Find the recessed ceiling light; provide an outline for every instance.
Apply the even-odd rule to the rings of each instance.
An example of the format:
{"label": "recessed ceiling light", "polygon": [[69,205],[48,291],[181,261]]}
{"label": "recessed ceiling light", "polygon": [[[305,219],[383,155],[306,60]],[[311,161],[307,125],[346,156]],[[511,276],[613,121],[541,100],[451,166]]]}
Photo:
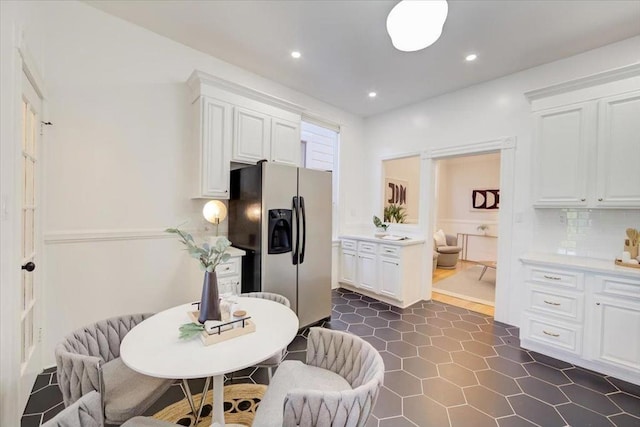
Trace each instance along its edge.
{"label": "recessed ceiling light", "polygon": [[477,54],[470,54],[465,57],[465,60],[469,62],[473,61],[477,59]]}
{"label": "recessed ceiling light", "polygon": [[375,98],[377,95],[377,93],[372,91],[373,92],[369,92],[368,95],[368,97],[373,98]]}
{"label": "recessed ceiling light", "polygon": [[299,59],[301,57],[301,53],[298,51],[292,51],[291,54],[292,57],[296,59]]}

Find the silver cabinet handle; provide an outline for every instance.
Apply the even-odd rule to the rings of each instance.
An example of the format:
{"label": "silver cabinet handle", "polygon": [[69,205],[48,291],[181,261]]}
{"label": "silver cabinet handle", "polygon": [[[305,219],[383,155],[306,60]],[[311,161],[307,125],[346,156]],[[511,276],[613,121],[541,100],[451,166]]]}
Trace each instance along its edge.
{"label": "silver cabinet handle", "polygon": [[550,301],[544,300],[544,303],[549,305],[556,306],[558,306],[562,304],[560,303],[552,302]]}
{"label": "silver cabinet handle", "polygon": [[586,198],[581,198],[581,200],[582,202],[586,201]]}
{"label": "silver cabinet handle", "polygon": [[561,280],[561,278],[559,277],[553,276],[543,275],[544,278],[552,280]]}
{"label": "silver cabinet handle", "polygon": [[553,333],[552,333],[545,330],[541,331],[546,335],[554,337],[558,337],[561,335]]}
{"label": "silver cabinet handle", "polygon": [[603,201],[603,198],[598,198],[598,201]]}

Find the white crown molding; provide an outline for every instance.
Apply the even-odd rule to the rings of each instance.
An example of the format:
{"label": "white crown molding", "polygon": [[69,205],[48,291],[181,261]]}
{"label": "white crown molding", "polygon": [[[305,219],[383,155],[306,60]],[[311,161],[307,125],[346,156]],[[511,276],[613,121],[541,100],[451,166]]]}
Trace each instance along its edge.
{"label": "white crown molding", "polygon": [[524,94],[530,102],[542,98],[561,94],[572,91],[627,78],[640,76],[640,61],[633,64],[591,75],[541,88],[525,92]]}
{"label": "white crown molding", "polygon": [[516,148],[516,139],[513,137],[507,137],[498,139],[454,146],[448,147],[430,149],[423,152],[422,159],[434,159],[451,157],[486,152],[497,151],[507,149],[512,149]]}
{"label": "white crown molding", "polygon": [[223,89],[233,93],[289,111],[300,114],[304,109],[302,106],[257,90],[198,70],[194,70],[187,82],[190,88],[196,93],[200,91],[201,85],[208,85]]}
{"label": "white crown molding", "polygon": [[[82,243],[95,242],[114,241],[137,240],[175,238],[175,236],[164,231],[164,229],[132,229],[120,230],[114,229],[106,230],[66,230],[54,231],[45,233],[44,238],[45,244]],[[194,233],[198,230],[192,229],[193,230],[185,229],[184,231]]]}

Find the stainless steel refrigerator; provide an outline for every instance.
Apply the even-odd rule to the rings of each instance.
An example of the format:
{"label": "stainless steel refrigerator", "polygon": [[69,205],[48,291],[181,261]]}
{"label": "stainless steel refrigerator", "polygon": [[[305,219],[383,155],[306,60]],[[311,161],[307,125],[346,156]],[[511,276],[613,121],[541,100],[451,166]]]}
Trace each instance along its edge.
{"label": "stainless steel refrigerator", "polygon": [[242,261],[242,292],[264,291],[281,294],[288,298],[300,321],[300,327],[315,323],[331,316],[331,281],[332,259],[331,245],[332,227],[332,177],[330,172],[288,166],[263,161],[256,165],[242,168],[231,171],[229,210],[229,238],[233,245],[243,249],[247,252]]}

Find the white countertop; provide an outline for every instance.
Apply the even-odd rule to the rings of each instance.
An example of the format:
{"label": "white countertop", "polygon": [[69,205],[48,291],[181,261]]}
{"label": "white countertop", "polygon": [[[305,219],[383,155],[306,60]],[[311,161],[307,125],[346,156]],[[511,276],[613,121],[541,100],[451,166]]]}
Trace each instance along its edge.
{"label": "white countertop", "polygon": [[243,250],[232,246],[227,249],[227,253],[229,253],[232,258],[235,257],[240,257],[246,255],[246,251]]}
{"label": "white countertop", "polygon": [[367,241],[376,243],[380,243],[399,246],[408,246],[422,244],[426,241],[423,239],[419,239],[411,238],[404,240],[391,240],[379,238],[371,235],[353,234],[347,234],[338,236],[341,239],[351,239],[356,240]]}
{"label": "white countertop", "polygon": [[607,260],[593,258],[573,256],[557,254],[535,253],[530,253],[520,257],[521,261],[534,264],[575,268],[598,273],[612,273],[629,277],[640,278],[640,269],[615,265],[613,259]]}

